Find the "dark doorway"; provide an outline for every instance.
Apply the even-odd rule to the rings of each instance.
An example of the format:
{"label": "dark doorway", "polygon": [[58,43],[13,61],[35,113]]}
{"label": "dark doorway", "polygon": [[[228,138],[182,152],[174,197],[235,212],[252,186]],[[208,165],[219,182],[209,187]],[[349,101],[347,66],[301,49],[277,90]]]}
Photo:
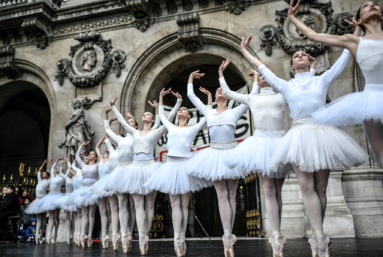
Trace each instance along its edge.
{"label": "dark doorway", "polygon": [[[15,95],[7,101],[3,103],[0,112],[0,174],[2,182],[8,183],[16,181],[19,177],[19,167],[20,163],[25,163],[25,172],[26,174],[31,166],[31,172],[34,176],[36,170],[47,156],[49,137],[50,120],[51,118],[49,102],[41,89],[31,83],[22,81],[15,81],[13,85],[8,86],[6,90],[12,90],[12,88],[20,86],[30,88]],[[5,182],[3,180],[5,174]]]}

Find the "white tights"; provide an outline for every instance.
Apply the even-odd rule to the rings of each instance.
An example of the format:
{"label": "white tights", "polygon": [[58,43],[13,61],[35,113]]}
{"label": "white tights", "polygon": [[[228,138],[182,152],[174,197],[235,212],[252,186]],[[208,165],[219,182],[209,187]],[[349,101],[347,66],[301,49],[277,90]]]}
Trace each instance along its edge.
{"label": "white tights", "polygon": [[129,214],[130,214],[128,210],[128,194],[123,194],[117,193],[118,202],[119,208],[119,215],[121,231],[123,235],[127,233],[128,231]]}
{"label": "white tights", "polygon": [[116,195],[113,195],[109,197],[109,201],[110,205],[112,222],[113,238],[113,243],[114,243],[118,236],[119,232],[119,207],[118,200]]}
{"label": "white tights", "polygon": [[82,208],[77,208],[77,228],[78,226],[77,231],[77,237],[78,237],[77,239],[79,240],[81,235],[82,223]]}
{"label": "white tights", "polygon": [[110,223],[111,215],[111,210],[109,204],[108,197],[98,198],[99,209],[101,218],[102,232],[102,240],[104,240],[105,236],[108,235]]}
{"label": "white tights", "polygon": [[52,235],[53,230],[53,226],[55,229],[54,238],[57,237],[57,233],[59,225],[59,217],[60,209],[56,209],[52,211],[48,211],[49,219],[47,231],[48,235]]}
{"label": "white tights", "polygon": [[136,210],[136,216],[139,235],[139,246],[141,247],[143,242],[145,238],[149,233],[154,214],[154,203],[156,194],[156,190],[146,195],[133,194],[132,196],[134,201],[134,203]]}
{"label": "white tights", "polygon": [[73,232],[75,225],[75,217],[74,219],[75,212],[72,212],[72,220],[71,217],[71,212],[67,211],[64,211],[65,215],[66,226],[67,230],[67,240],[69,240],[72,235],[73,237]]}
{"label": "white tights", "polygon": [[383,124],[380,122],[375,122],[372,120],[368,120],[370,121],[364,121],[364,125],[367,136],[371,146],[376,156],[378,162],[381,168],[383,168]]}
{"label": "white tights", "polygon": [[79,233],[78,217],[77,213],[79,212],[75,211],[72,215],[73,215],[72,218],[74,221],[74,240],[77,240],[77,238],[76,238]]}
{"label": "white tights", "polygon": [[238,183],[238,179],[235,180],[229,179],[227,180],[213,181],[217,193],[219,208],[222,223],[225,234],[224,237],[225,241],[226,251],[230,249],[232,238],[232,230],[234,223],[236,211],[236,194]]}
{"label": "white tights", "polygon": [[327,204],[327,198],[326,193],[330,172],[330,170],[321,170],[317,172],[304,172],[299,169],[295,164],[293,166],[294,171],[298,178],[302,193],[303,201],[307,215],[308,215],[312,228],[316,233],[310,238],[317,242],[318,250],[320,253],[324,253],[327,245],[326,241],[328,237],[323,233],[323,223],[325,215]]}
{"label": "white tights", "polygon": [[265,194],[265,198],[266,208],[269,218],[271,228],[273,232],[272,240],[274,248],[276,253],[280,253],[282,245],[284,240],[282,235],[280,233],[281,220],[282,212],[282,202],[281,193],[283,184],[286,179],[277,179],[264,177],[260,173],[259,177],[264,189]]}
{"label": "white tights", "polygon": [[82,220],[81,235],[82,239],[85,237],[86,231],[89,226],[88,235],[88,242],[91,241],[92,241],[92,236],[94,225],[95,217],[95,213],[96,205],[88,205],[90,206],[82,207]]}
{"label": "white tights", "polygon": [[[170,195],[171,204],[172,208],[172,217],[174,232],[175,234],[186,233],[186,230],[188,218],[188,206],[189,202],[190,192],[180,195]],[[175,238],[174,243],[175,250],[178,246],[178,243],[180,238]]]}
{"label": "white tights", "polygon": [[[41,234],[41,239],[42,238],[42,234],[45,226],[45,222],[46,212],[42,212],[44,213],[37,214],[36,217],[37,221],[36,226],[36,234]],[[41,233],[40,232],[41,229]]]}

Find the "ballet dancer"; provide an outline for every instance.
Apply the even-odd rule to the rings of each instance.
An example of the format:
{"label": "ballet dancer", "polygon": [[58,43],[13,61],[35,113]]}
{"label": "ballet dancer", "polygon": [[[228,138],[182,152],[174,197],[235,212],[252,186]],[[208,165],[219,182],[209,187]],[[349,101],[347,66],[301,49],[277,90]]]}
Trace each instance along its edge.
{"label": "ballet dancer", "polygon": [[[42,200],[38,203],[38,207],[42,209],[43,211],[48,212],[49,220],[47,230],[47,240],[48,244],[55,244],[57,238],[57,234],[60,221],[59,219],[60,207],[53,203],[59,198],[65,196],[61,192],[61,188],[64,182],[64,181],[60,175],[59,177],[59,173],[62,173],[62,165],[58,168],[57,165],[58,161],[64,160],[64,157],[59,157],[53,165],[51,164],[52,168],[51,169],[51,173],[52,177],[50,181],[49,189],[49,193],[41,199]],[[55,228],[55,231],[53,235],[53,228]]]}
{"label": "ballet dancer", "polygon": [[203,104],[196,96],[193,89],[193,79],[200,79],[205,75],[195,71],[190,75],[187,87],[187,94],[190,100],[194,105],[206,118],[208,128],[211,139],[210,147],[200,151],[189,161],[185,169],[188,174],[192,176],[205,179],[213,182],[217,193],[220,214],[224,232],[223,240],[224,248],[224,256],[229,257],[234,256],[234,252],[233,247],[236,241],[236,236],[232,234],[236,211],[236,194],[239,178],[244,178],[248,175],[245,171],[237,168],[230,169],[224,164],[224,160],[228,158],[229,149],[233,149],[238,145],[234,135],[236,126],[239,119],[248,108],[247,106],[242,104],[236,108],[228,109],[227,105],[230,98],[224,95],[220,86],[216,91],[215,98],[217,105],[217,109],[211,109]]}
{"label": "ballet dancer", "polygon": [[[98,203],[100,212],[102,229],[102,240],[101,240],[103,248],[108,248],[108,241],[109,237],[108,235],[111,217],[111,211],[108,199],[113,193],[105,192],[107,191],[103,191],[99,194]],[[99,181],[104,177],[110,173],[109,164],[109,160],[110,154],[109,149],[106,145],[104,149],[105,151],[105,155],[102,155],[100,148],[104,141],[105,137],[104,137],[96,144],[96,153],[98,157],[99,163],[98,170],[99,180],[89,189],[93,192],[91,189]]]}
{"label": "ballet dancer", "polygon": [[[256,66],[268,84],[280,92],[286,100],[290,108],[293,121],[291,128],[284,137],[282,142],[271,158],[269,169],[276,172],[281,164],[291,163],[300,185],[305,209],[314,232],[309,241],[313,255],[325,256],[328,252],[328,248],[331,242],[330,238],[323,233],[323,222],[327,203],[326,192],[330,171],[336,168],[358,166],[368,161],[368,156],[362,148],[345,132],[333,127],[315,124],[311,118],[311,114],[326,104],[326,96],[328,89],[346,67],[348,61],[351,56],[348,50],[344,50],[341,56],[331,68],[319,76],[312,76],[309,72],[310,64],[308,55],[303,51],[298,51],[292,55],[291,67],[295,73],[295,78],[289,81],[278,78],[261,62],[245,49],[249,46],[252,36],[250,35],[247,40],[242,37],[241,50],[244,56],[252,65]],[[356,29],[355,33],[359,33]]]}
{"label": "ballet dancer", "polygon": [[[71,173],[71,165],[68,159],[66,158],[65,157],[63,165],[65,162],[68,166],[68,168],[66,174],[59,173],[59,174],[66,183],[65,185],[66,187],[66,194],[62,197],[61,197],[56,200],[55,200],[53,204],[60,208],[64,210],[66,223],[67,233],[67,243],[70,244],[73,238],[73,233],[75,230],[76,222],[76,218],[77,210],[75,205],[65,205],[64,203],[70,196],[73,192],[74,184],[74,178],[73,173]],[[72,174],[70,178],[69,174]]]}
{"label": "ballet dancer", "polygon": [[97,180],[99,163],[97,163],[97,156],[95,152],[91,151],[88,156],[88,164],[85,164],[81,159],[80,154],[82,147],[89,145],[91,143],[88,141],[81,144],[75,155],[77,162],[81,168],[82,184],[78,191],[76,198],[74,199],[74,203],[77,207],[81,207],[82,214],[81,235],[80,243],[82,247],[85,247],[85,236],[86,230],[88,227],[88,247],[91,247],[93,242],[92,239],[92,235],[94,226],[95,214],[96,205],[99,197],[98,195],[92,193],[89,189]]}
{"label": "ballet dancer", "polygon": [[[174,247],[177,256],[186,256],[186,251],[185,234],[187,226],[188,216],[188,209],[190,192],[195,192],[207,187],[214,185],[209,181],[188,175],[184,170],[185,165],[187,165],[187,161],[194,155],[190,150],[192,142],[197,134],[206,124],[206,119],[204,118],[196,125],[188,127],[188,122],[191,117],[189,110],[185,107],[181,107],[177,114],[179,125],[175,125],[165,117],[164,113],[163,98],[163,94],[160,94],[159,103],[160,107],[159,114],[161,121],[168,131],[168,155],[167,162],[156,171],[144,185],[149,191],[159,191],[170,195],[172,210],[172,216],[174,232]],[[212,101],[211,93],[203,88],[199,88],[202,92],[208,95],[208,105],[211,109]],[[170,92],[178,98],[180,97],[178,93]]]}
{"label": "ballet dancer", "polygon": [[[45,160],[44,161],[42,165],[39,169],[37,174],[37,178],[38,182],[36,186],[36,198],[33,202],[29,204],[25,212],[29,214],[35,214],[36,216],[37,221],[36,228],[36,234],[35,238],[36,244],[42,244],[43,242],[42,234],[45,226],[45,222],[46,212],[39,207],[38,206],[38,205],[42,198],[46,196],[46,192],[51,180],[49,172],[43,171],[45,164],[49,161]],[[40,232],[41,229],[41,234]]]}
{"label": "ballet dancer", "polygon": [[[325,34],[319,34],[302,24],[295,16],[295,14],[299,8],[299,1],[294,8],[291,3],[289,13],[289,18],[302,33],[307,36],[310,40],[332,46],[347,48],[355,58],[361,69],[365,79],[366,84],[363,92],[352,93],[345,96],[324,107],[313,114],[313,118],[316,123],[334,126],[343,126],[359,124],[363,123],[367,137],[381,167],[383,166],[383,74],[380,70],[383,65],[382,53],[383,55],[383,32],[381,24],[383,19],[382,14],[382,9],[375,1],[366,1],[358,10],[356,20],[353,18],[353,23],[358,25],[365,33],[364,37],[358,37],[358,34],[348,34],[340,36]],[[352,23],[346,20],[350,24]]]}
{"label": "ballet dancer", "polygon": [[[150,191],[143,186],[148,179],[156,172],[162,163],[154,161],[154,150],[159,139],[166,133],[166,127],[162,126],[156,129],[151,129],[156,117],[150,112],[145,112],[142,117],[144,127],[142,131],[138,130],[127,123],[124,118],[115,107],[115,102],[118,100],[116,96],[110,101],[111,107],[119,122],[124,128],[133,137],[133,163],[125,167],[118,174],[114,180],[113,184],[117,192],[121,194],[132,194],[136,211],[136,216],[139,235],[139,248],[142,256],[148,253],[148,249],[149,233],[154,214],[154,202],[157,191]],[[179,107],[183,99],[177,97],[177,103],[169,115],[169,120],[173,120]],[[167,91],[161,91],[161,95],[169,94],[171,89]]]}

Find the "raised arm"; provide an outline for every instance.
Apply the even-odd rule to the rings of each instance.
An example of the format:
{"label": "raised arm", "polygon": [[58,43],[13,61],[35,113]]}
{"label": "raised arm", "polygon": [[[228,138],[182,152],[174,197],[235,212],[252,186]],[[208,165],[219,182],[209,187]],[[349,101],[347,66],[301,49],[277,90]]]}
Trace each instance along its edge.
{"label": "raised arm", "polygon": [[168,131],[171,127],[172,127],[176,126],[165,117],[164,108],[163,104],[162,106],[161,104],[159,107],[159,117],[161,121]]}
{"label": "raised arm", "polygon": [[327,88],[337,79],[344,70],[351,56],[351,53],[346,49],[344,49],[343,53],[330,69],[323,73],[320,77],[325,81]]}
{"label": "raised arm", "polygon": [[55,162],[52,167],[51,170],[51,177],[55,177],[56,175],[56,171],[55,173],[56,166],[58,162],[59,161],[65,158],[63,157],[59,157]]}
{"label": "raised arm", "polygon": [[113,111],[119,122],[123,127],[126,131],[132,135],[137,131],[136,129],[129,125],[121,114],[114,105],[110,107]]}
{"label": "raised arm", "polygon": [[110,153],[113,153],[115,150],[116,152],[116,150],[110,141],[109,138],[106,138],[105,141],[106,146],[107,146]]}
{"label": "raised arm", "polygon": [[41,175],[43,170],[43,169],[45,165],[48,161],[46,160],[44,160],[43,164],[41,166],[38,171],[37,178],[38,176],[38,184],[42,179]]}
{"label": "raised arm", "polygon": [[296,27],[299,31],[312,41],[332,46],[345,48],[349,50],[356,56],[356,51],[360,40],[358,37],[360,33],[360,29],[354,17],[352,23],[347,20],[344,21],[351,25],[355,23],[357,25],[356,30],[356,34],[352,35],[350,34],[346,34],[341,36],[322,33],[318,33],[308,27],[298,19],[295,16],[295,15],[299,9],[300,3],[301,1],[299,0],[297,4],[294,7],[294,1],[290,1],[290,7],[288,13],[288,18]]}
{"label": "raised arm", "polygon": [[263,63],[249,52],[248,53],[247,47],[249,47],[252,37],[252,35],[251,35],[245,40],[243,36],[242,38],[241,45],[241,51],[244,56],[253,66],[257,67],[257,68],[263,64]]}
{"label": "raised arm", "polygon": [[78,163],[81,168],[85,167],[86,165],[81,159],[80,155],[82,147],[87,145],[91,142],[88,141],[83,143],[82,143],[78,150],[77,151],[75,156],[76,158],[77,163]]}
{"label": "raised arm", "polygon": [[173,95],[177,97],[177,100],[175,105],[172,109],[168,116],[168,121],[172,122],[174,119],[178,111],[181,106],[183,100],[181,95],[178,93],[176,93],[172,92]]}
{"label": "raised arm", "polygon": [[77,175],[80,171],[81,173],[81,168],[80,170],[77,166],[76,168],[75,162],[73,162],[71,167],[76,173]]}
{"label": "raised arm", "polygon": [[199,98],[195,95],[193,86],[193,82],[194,78],[197,79],[203,78],[202,77],[206,74],[202,73],[199,73],[199,70],[196,71],[190,74],[187,87],[187,95],[190,100],[197,109],[204,115],[205,115],[206,106],[205,106]]}
{"label": "raised arm", "polygon": [[102,161],[103,160],[103,156],[100,150],[100,148],[105,138],[105,137],[106,136],[102,137],[100,141],[97,143],[96,148],[96,153],[99,161]]}
{"label": "raised arm", "polygon": [[[156,101],[151,102],[149,99],[148,102],[156,111],[155,120],[154,126],[153,124],[152,128],[153,130],[158,128],[160,125],[159,109],[158,105]],[[132,116],[129,117],[132,119],[134,119],[134,117]]]}
{"label": "raised arm", "polygon": [[259,72],[260,72],[268,84],[275,89],[279,91],[282,95],[286,93],[288,85],[287,84],[288,82],[284,80],[279,78],[264,65],[262,65],[258,67]]}

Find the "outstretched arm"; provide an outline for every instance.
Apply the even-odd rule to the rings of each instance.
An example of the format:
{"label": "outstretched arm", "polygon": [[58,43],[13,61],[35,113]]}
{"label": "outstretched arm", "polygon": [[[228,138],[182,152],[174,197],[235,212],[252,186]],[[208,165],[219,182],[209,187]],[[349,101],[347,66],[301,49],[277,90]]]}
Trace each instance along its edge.
{"label": "outstretched arm", "polygon": [[253,66],[257,67],[257,68],[263,64],[263,63],[249,52],[248,53],[247,46],[248,48],[252,39],[252,35],[251,35],[245,40],[243,36],[242,38],[241,47],[241,51],[244,56]]}
{"label": "outstretched arm", "polygon": [[177,92],[178,93],[171,92],[175,97],[176,95],[177,101],[175,105],[169,114],[168,119],[167,117],[168,121],[172,122],[174,119],[178,111],[181,106],[183,100],[181,95]]}
{"label": "outstretched arm", "polygon": [[86,165],[81,159],[80,155],[82,147],[87,145],[91,142],[88,141],[83,143],[82,143],[78,150],[77,151],[75,156],[77,161],[77,162],[81,168],[85,167]]}
{"label": "outstretched arm", "polygon": [[102,138],[101,139],[97,144],[96,147],[96,153],[100,162],[101,161],[103,160],[103,156],[100,150],[100,148],[105,138],[105,136]]}
{"label": "outstretched arm", "polygon": [[[157,129],[160,125],[159,109],[158,106],[157,102],[155,101],[152,102],[148,100],[148,102],[154,109],[155,107],[156,113],[155,118],[155,122],[152,128],[152,130]],[[133,118],[135,117],[131,116],[132,119],[135,119]]]}
{"label": "outstretched arm", "polygon": [[121,114],[117,109],[115,106],[115,103],[117,99],[117,96],[115,96],[113,100],[110,101],[111,108],[113,111],[119,122],[124,128],[126,131],[132,135],[137,131],[136,129],[132,127],[126,122],[124,118]]}
{"label": "outstretched arm", "polygon": [[[312,41],[332,46],[345,48],[349,50],[354,53],[356,53],[357,48],[359,41],[359,37],[360,31],[355,31],[358,33],[353,35],[347,34],[341,36],[322,33],[318,33],[308,27],[298,19],[295,16],[295,15],[299,9],[299,7],[301,0],[299,0],[297,4],[294,7],[294,1],[290,1],[290,7],[288,13],[288,17],[290,21],[294,24],[299,31]],[[360,28],[356,22],[354,17],[352,22],[344,20],[351,25],[355,22],[358,27],[355,29],[359,30]]]}
{"label": "outstretched arm", "polygon": [[351,53],[346,49],[344,49],[343,53],[330,69],[323,73],[320,77],[325,80],[325,86],[326,84],[327,88],[337,79],[344,70],[351,56]]}
{"label": "outstretched arm", "polygon": [[204,115],[205,115],[205,111],[206,107],[199,98],[195,95],[193,85],[193,80],[202,78],[205,74],[203,73],[199,73],[199,70],[196,71],[190,74],[187,87],[187,95],[190,100],[197,109]]}

